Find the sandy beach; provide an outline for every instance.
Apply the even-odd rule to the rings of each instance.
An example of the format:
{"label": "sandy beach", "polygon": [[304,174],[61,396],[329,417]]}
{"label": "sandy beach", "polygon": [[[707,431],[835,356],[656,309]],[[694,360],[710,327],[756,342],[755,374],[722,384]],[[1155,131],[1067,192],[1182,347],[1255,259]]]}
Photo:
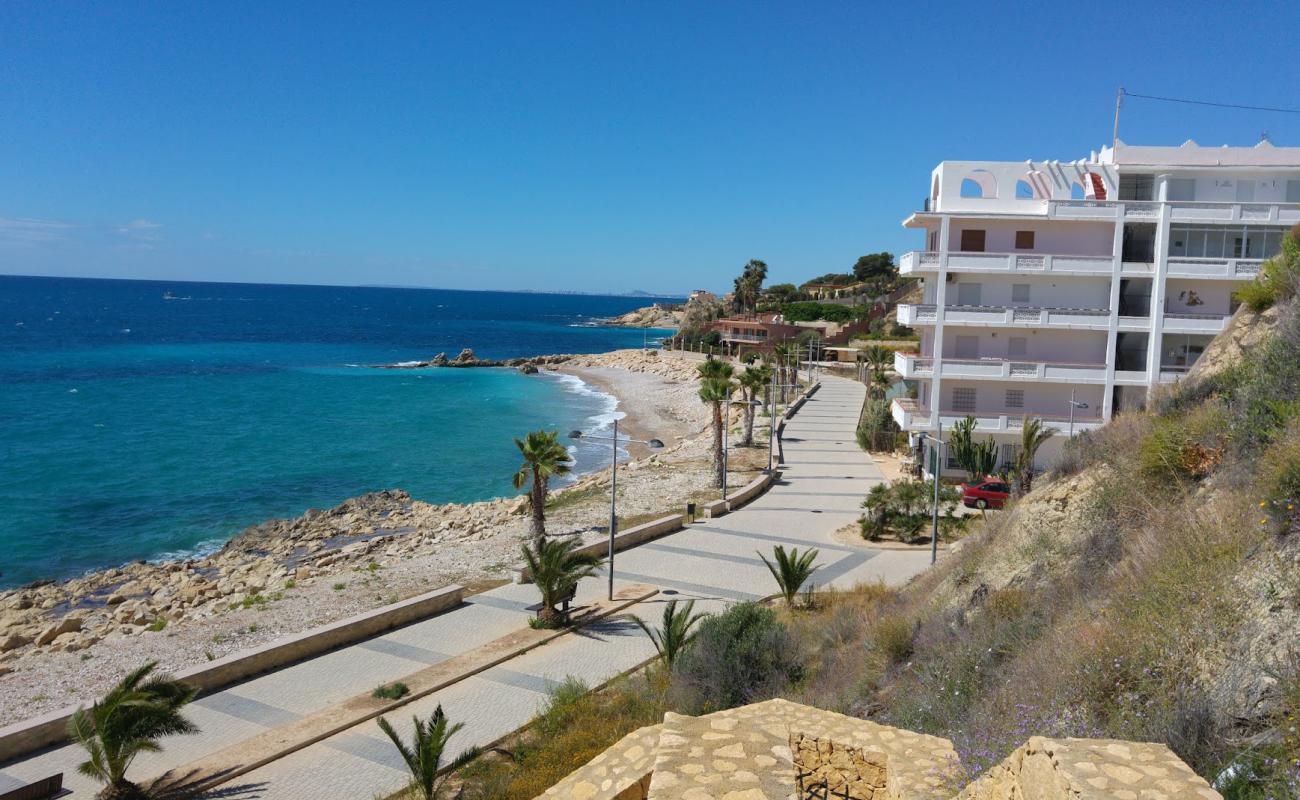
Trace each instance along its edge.
{"label": "sandy beach", "polygon": [[[528,534],[527,504],[521,496],[462,505],[425,503],[398,490],[365,495],[325,511],[312,511],[291,520],[275,520],[245,531],[212,556],[183,562],[137,563],[64,582],[0,593],[0,720],[11,722],[91,700],[129,670],[150,659],[174,671],[452,583],[484,588],[509,579]],[[619,466],[619,524],[626,525],[684,508],[685,503],[711,499],[709,442],[707,409],[696,396],[695,363],[669,354],[628,350],[573,358],[557,370],[577,377],[616,397],[626,417],[619,426],[635,438],[659,437],[667,446],[660,451],[630,448],[631,460]],[[609,471],[597,469],[556,493],[547,515],[548,533],[602,539],[607,522]],[[765,466],[766,446],[732,452],[732,485],[741,485]]]}

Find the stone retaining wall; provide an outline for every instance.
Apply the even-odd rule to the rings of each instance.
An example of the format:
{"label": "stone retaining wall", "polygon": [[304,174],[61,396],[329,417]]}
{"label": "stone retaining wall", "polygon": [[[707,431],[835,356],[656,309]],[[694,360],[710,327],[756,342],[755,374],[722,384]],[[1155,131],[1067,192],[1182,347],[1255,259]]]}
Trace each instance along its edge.
{"label": "stone retaining wall", "polygon": [[[252,676],[368,638],[388,630],[429,617],[460,605],[466,589],[458,585],[451,585],[393,604],[283,638],[259,647],[236,653],[179,672],[174,676],[207,693]],[[0,763],[66,740],[68,721],[76,708],[69,707],[0,729]]]}

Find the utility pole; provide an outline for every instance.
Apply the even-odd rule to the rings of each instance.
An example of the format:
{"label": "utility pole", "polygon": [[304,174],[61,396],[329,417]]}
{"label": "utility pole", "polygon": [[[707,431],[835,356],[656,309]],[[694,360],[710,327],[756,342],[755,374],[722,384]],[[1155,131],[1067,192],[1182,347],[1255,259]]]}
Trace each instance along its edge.
{"label": "utility pole", "polygon": [[1117,148],[1120,113],[1123,98],[1125,95],[1125,89],[1121,86],[1117,91],[1115,107],[1113,130],[1112,145],[1113,149]]}

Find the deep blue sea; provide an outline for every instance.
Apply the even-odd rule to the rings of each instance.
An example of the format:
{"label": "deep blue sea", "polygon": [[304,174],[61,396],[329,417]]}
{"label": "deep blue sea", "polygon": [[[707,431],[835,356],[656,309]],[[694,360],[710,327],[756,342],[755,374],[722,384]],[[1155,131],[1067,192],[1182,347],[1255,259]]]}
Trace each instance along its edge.
{"label": "deep blue sea", "polygon": [[[524,375],[505,369],[386,370],[369,366],[420,360],[470,347],[481,357],[502,358],[561,352],[598,352],[642,345],[642,330],[595,327],[590,322],[648,304],[645,298],[433,290],[0,277],[0,587],[76,574],[133,560],[171,557],[213,549],[247,525],[330,506],[367,491],[400,487],[429,502],[466,502],[514,493],[509,480],[520,460],[511,438],[533,429],[590,429],[607,424],[615,401],[571,379]],[[576,450],[578,471],[596,468],[605,450]]]}

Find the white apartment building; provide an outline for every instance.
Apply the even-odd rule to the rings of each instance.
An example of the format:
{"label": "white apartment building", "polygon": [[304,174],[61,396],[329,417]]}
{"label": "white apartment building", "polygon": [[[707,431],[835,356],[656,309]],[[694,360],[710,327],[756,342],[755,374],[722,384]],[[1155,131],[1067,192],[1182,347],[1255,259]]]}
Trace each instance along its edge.
{"label": "white apartment building", "polygon": [[[1065,435],[1073,408],[1075,433],[1098,427],[1118,411],[1142,406],[1154,386],[1179,380],[1234,312],[1233,289],[1256,276],[1263,260],[1277,254],[1285,231],[1300,222],[1300,148],[1279,148],[1264,140],[1254,147],[1202,147],[1191,141],[1177,147],[1128,146],[1122,142],[1076,162],[943,162],[934,170],[925,207],[902,223],[923,233],[926,249],[904,254],[900,273],[924,279],[923,302],[898,306],[898,322],[917,328],[921,338],[918,352],[896,354],[897,373],[916,386],[916,399],[893,400],[892,415],[913,440],[942,423],[945,432],[967,414],[978,419],[978,433],[999,441],[1004,466],[1015,459],[1024,415],[1039,417]],[[1040,467],[1050,465],[1067,437],[1056,436],[1039,452]]]}

